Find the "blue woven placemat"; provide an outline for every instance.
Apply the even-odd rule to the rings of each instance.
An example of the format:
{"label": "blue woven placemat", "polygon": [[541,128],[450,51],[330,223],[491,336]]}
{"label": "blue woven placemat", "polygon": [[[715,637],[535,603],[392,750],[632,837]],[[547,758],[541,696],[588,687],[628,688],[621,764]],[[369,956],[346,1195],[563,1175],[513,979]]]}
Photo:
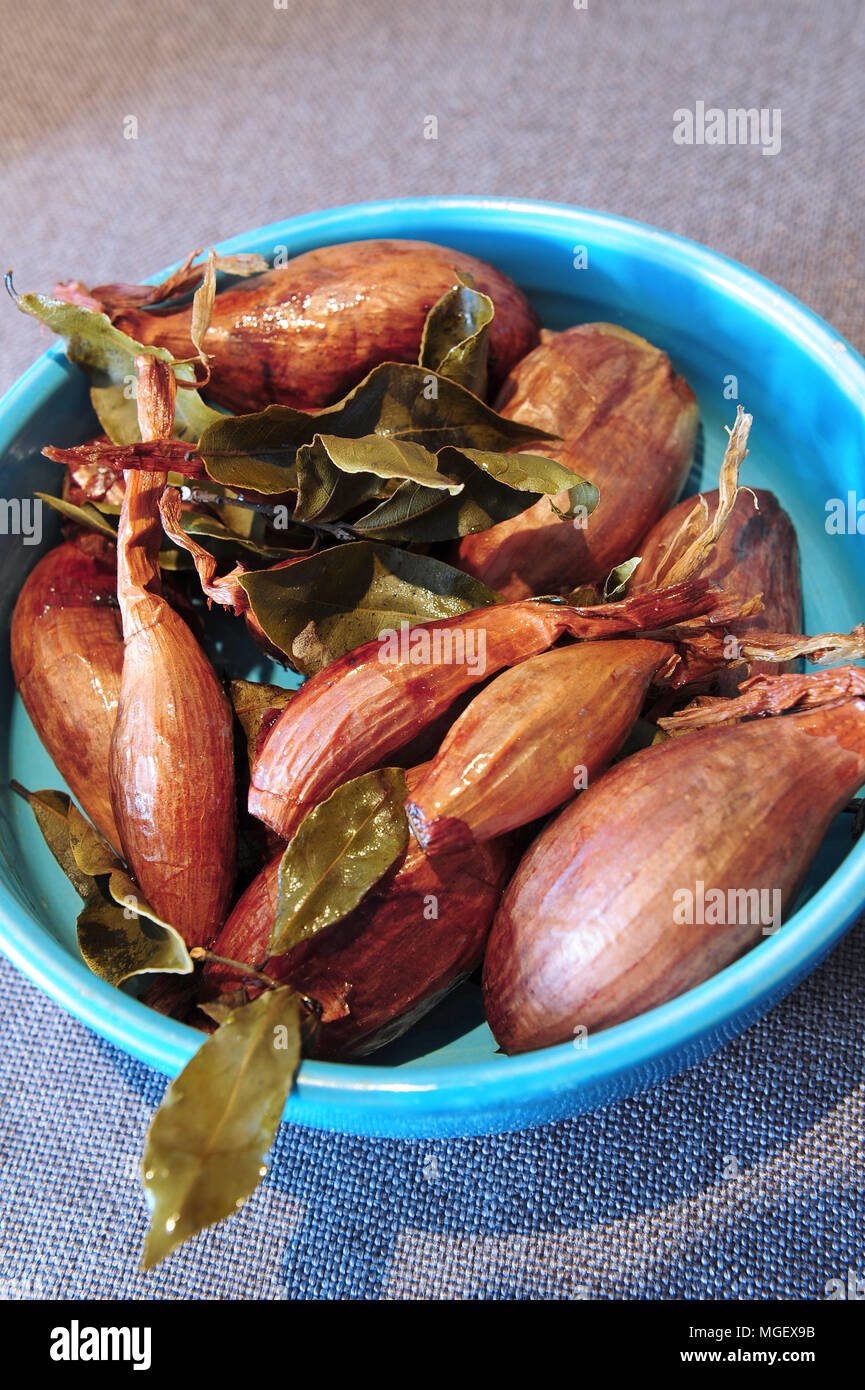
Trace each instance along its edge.
{"label": "blue woven placemat", "polygon": [[[606,0],[484,3],[316,0],[217,0],[201,5],[115,0],[95,14],[88,0],[33,0],[6,16],[0,63],[0,125],[4,157],[0,242],[22,289],[46,289],[57,279],[134,280],[197,247],[292,213],[364,198],[466,192],[544,198],[614,211],[694,237],[746,262],[799,295],[860,347],[865,343],[865,141],[861,139],[865,12],[858,0],[762,0]],[[865,1026],[862,925],[790,999],[715,1058],[667,1085],[579,1120],[517,1135],[440,1143],[369,1141],[282,1127],[270,1177],[241,1213],[144,1276],[136,1268],[146,1219],[136,1177],[144,1134],[165,1082],[71,1020],[3,963],[0,1294],[83,1297],[825,1298],[827,1282],[865,1271],[862,1055]],[[696,104],[782,109],[782,151],[766,158],[758,148],[675,146],[673,111]],[[34,324],[6,313],[0,386],[7,387],[40,349]],[[428,114],[438,117],[438,140],[423,139]],[[137,118],[138,140],[123,139],[128,115]]]}
{"label": "blue woven placemat", "polygon": [[823,1299],[832,1280],[865,1271],[865,1176],[863,1067],[865,922],[853,930],[826,963],[762,1022],[700,1066],[646,1094],[573,1121],[521,1133],[462,1141],[384,1142],[281,1126],[269,1177],[243,1210],[145,1275],[136,1268],[146,1220],[136,1172],[145,1132],[165,1079],[102,1041],[40,994],[4,961],[0,966],[4,1003],[0,1288],[7,1296],[205,1298],[772,1298]]}

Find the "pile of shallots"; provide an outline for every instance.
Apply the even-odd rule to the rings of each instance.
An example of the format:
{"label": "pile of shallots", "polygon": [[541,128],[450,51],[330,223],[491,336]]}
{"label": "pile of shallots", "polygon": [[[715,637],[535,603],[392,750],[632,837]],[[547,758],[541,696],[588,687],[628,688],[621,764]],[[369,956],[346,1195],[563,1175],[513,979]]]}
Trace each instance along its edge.
{"label": "pile of shallots", "polygon": [[[29,716],[72,794],[158,919],[177,931],[196,968],[151,981],[145,999],[204,1028],[273,987],[291,986],[311,1021],[306,1050],[324,1057],[366,1054],[399,1035],[481,965],[485,1017],[504,1053],[541,1048],[632,1018],[705,980],[777,928],[788,913],[830,822],[865,780],[865,675],[849,662],[865,652],[862,633],[803,638],[797,536],[774,494],[737,484],[751,419],[738,412],[716,490],[677,502],[690,471],[699,424],[695,397],[663,352],[624,328],[598,322],[542,333],[524,297],[502,274],[465,255],[421,243],[373,242],[315,250],[213,297],[204,322],[131,286],[64,286],[62,298],[107,319],[137,345],[139,444],[117,447],[84,492],[121,506],[116,538],[70,523],[65,541],[42,558],[20,592],[11,632],[15,678]],[[433,305],[451,288],[456,269],[492,303],[483,381],[500,416],[539,432],[538,453],[594,484],[601,499],[587,518],[569,515],[567,491],[453,538],[439,555],[493,592],[488,605],[411,626],[411,639],[387,654],[375,636],[327,662],[289,699],[260,701],[248,773],[226,687],[210,662],[184,584],[197,573],[206,594],[250,619],[243,567],[226,566],[184,531],[184,501],[168,474],[195,470],[195,449],[176,442],[177,363],[199,348],[210,399],[235,411],[325,410],[383,362],[416,362]],[[314,866],[323,808],[346,783],[390,766],[405,769],[402,845],[374,875],[347,859],[343,879],[361,887],[286,950],[271,950],[289,851]],[[187,578],[162,571],[165,537],[194,558]],[[836,664],[834,671],[798,674],[800,656]],[[451,359],[470,341],[455,325]],[[57,450],[73,476],[76,450]]]}

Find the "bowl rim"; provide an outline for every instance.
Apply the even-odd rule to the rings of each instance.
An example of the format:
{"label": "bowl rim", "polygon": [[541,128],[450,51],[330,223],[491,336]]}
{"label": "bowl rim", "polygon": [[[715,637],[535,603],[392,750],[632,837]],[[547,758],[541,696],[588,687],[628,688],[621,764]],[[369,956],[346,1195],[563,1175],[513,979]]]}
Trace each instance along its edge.
{"label": "bowl rim", "polygon": [[[634,1019],[593,1035],[589,1047],[579,1049],[570,1042],[515,1056],[388,1068],[364,1063],[303,1061],[295,1093],[304,1101],[333,1105],[343,1097],[359,1112],[382,1106],[466,1115],[477,1106],[511,1108],[542,1098],[595,1087],[612,1077],[661,1060],[779,997],[824,956],[858,915],[865,900],[865,839],[856,844],[823,886],[774,934],[704,983]],[[583,240],[593,232],[606,249],[651,255],[657,263],[701,279],[726,297],[766,316],[826,371],[865,417],[865,359],[828,324],[788,292],[740,263],[687,238],[617,215],[564,204],[511,198],[458,195],[384,200],[343,205],[272,222],[216,244],[227,255],[279,236],[315,244],[380,236],[421,236],[423,221],[431,222],[425,235],[434,240],[453,219],[471,217],[473,232],[484,227],[555,233],[578,230]],[[168,1074],[176,1074],[200,1044],[200,1032],[157,1013],[99,979],[52,937],[38,917],[0,884],[0,947],[15,965],[54,1000],[116,1046]],[[38,358],[0,399],[0,459],[29,416],[68,378],[69,365],[59,342]],[[416,229],[395,231],[382,225],[394,220],[419,222]],[[155,283],[169,272],[163,271],[148,278]],[[290,1097],[285,1118],[293,1118]]]}

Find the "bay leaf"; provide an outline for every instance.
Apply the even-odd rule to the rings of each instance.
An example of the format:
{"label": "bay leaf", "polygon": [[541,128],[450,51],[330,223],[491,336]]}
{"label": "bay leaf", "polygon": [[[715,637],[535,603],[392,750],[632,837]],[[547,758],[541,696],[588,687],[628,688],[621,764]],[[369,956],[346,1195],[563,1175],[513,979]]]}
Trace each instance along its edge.
{"label": "bay leaf", "polygon": [[[87,373],[96,392],[91,398],[104,430],[115,443],[126,444],[140,440],[134,394],[137,373],[134,359],[144,353],[173,364],[178,382],[195,383],[194,369],[177,361],[166,349],[140,344],[113,325],[107,315],[45,296],[31,294],[14,296],[19,310],[35,317],[53,332],[65,339],[67,356]],[[176,392],[175,437],[195,443],[208,427],[222,416],[205,404],[195,389],[183,389]]]}
{"label": "bay leaf", "polygon": [[630,580],[635,570],[641,562],[641,556],[633,557],[612,569],[605,582],[603,593],[603,602],[613,602],[621,600],[626,597]]}
{"label": "bay leaf", "polygon": [[209,1018],[218,1024],[225,1022],[236,1008],[243,1006],[249,1001],[249,997],[245,989],[241,988],[230,991],[226,995],[213,1000],[199,1003],[198,1008]]}
{"label": "bay leaf", "polygon": [[567,604],[577,607],[589,607],[599,605],[602,600],[599,584],[593,583],[584,583],[565,595],[564,600]]}
{"label": "bay leaf", "polygon": [[453,617],[500,601],[498,595],[474,578],[434,558],[362,540],[330,548],[281,569],[264,570],[242,576],[239,581],[249,596],[251,611],[269,639],[302,674],[309,675],[364,642],[375,639],[385,629],[399,629],[402,621],[412,623]]}
{"label": "bay leaf", "polygon": [[[190,535],[220,543],[220,547],[210,547],[214,554],[236,560],[236,551],[240,549],[265,559],[278,561],[309,550],[309,532],[290,526],[273,533],[285,538],[286,544],[278,544],[266,539],[267,529],[265,517],[247,509],[226,507],[220,507],[219,516],[184,509],[181,516],[183,530]],[[240,531],[230,522],[237,518],[244,518],[244,532]]]}
{"label": "bay leaf", "polygon": [[435,452],[449,444],[486,450],[506,450],[535,440],[556,438],[547,433],[501,416],[458,383],[413,364],[382,363],[339,403],[316,415],[317,429],[352,437],[375,433],[419,443]]}
{"label": "bay leaf", "polygon": [[14,789],[28,801],[50,851],[85,904],[78,918],[78,944],[86,964],[98,977],[115,986],[136,975],[155,972],[190,974],[194,967],[180,933],[154,913],[112,849],[85,818],[66,793],[50,790],[30,792],[13,782]]}
{"label": "bay leaf", "polygon": [[150,1126],[142,1166],[142,1179],[151,1220],[143,1257],[144,1268],[151,1268],[184,1241],[231,1214],[251,1194],[266,1171],[265,1163],[301,1059],[298,996],[288,987],[266,990],[255,1000],[234,1010],[201,1046],[177,1078],[170,1084]]}
{"label": "bay leaf", "polygon": [[256,746],[265,716],[271,711],[278,711],[285,707],[296,692],[273,684],[254,682],[242,679],[232,679],[229,686],[230,699],[236,716],[246,737],[250,772],[253,765]]}
{"label": "bay leaf", "polygon": [[90,876],[79,867],[72,849],[68,818],[71,799],[66,793],[48,789],[32,793],[13,782],[12,786],[29,804],[48,848],[76,891],[82,898],[86,898],[91,890]]}
{"label": "bay leaf", "polygon": [[317,434],[311,446],[322,449],[338,470],[347,474],[370,473],[381,479],[411,480],[432,488],[444,490],[452,494],[459,493],[462,485],[441,472],[438,466],[439,458],[421,445],[375,434],[352,438],[345,438],[335,435]]}
{"label": "bay leaf", "polygon": [[117,539],[117,525],[112,523],[105,514],[94,504],[89,502],[79,505],[71,503],[65,499],[37,491],[34,495],[65,517],[69,521],[103,535],[114,541]]}
{"label": "bay leaf", "polygon": [[435,457],[443,472],[464,483],[461,494],[447,497],[412,483],[405,483],[369,513],[352,521],[352,528],[361,535],[383,540],[437,542],[471,534],[519,515],[544,496],[571,489],[589,513],[596,507],[600,495],[595,487],[547,457],[530,454],[508,454],[446,446]]}
{"label": "bay leaf", "polygon": [[[289,526],[274,534],[285,535],[286,544],[274,544],[263,538],[266,531],[266,519],[249,509],[221,507],[220,516],[184,509],[182,513],[182,528],[189,535],[219,543],[210,548],[218,558],[234,559],[239,548],[264,560],[279,561],[296,554],[305,553],[309,550],[309,533],[298,527]],[[119,507],[88,502],[74,504],[63,498],[37,491],[35,495],[74,524],[94,531],[116,542]],[[160,551],[160,567],[171,570],[192,567],[176,548],[164,546]],[[244,533],[240,532],[230,521],[243,523]]]}
{"label": "bay leaf", "polygon": [[372,434],[353,439],[333,435],[317,434],[310,445],[302,446],[297,453],[298,498],[294,516],[306,521],[338,519],[350,508],[381,494],[383,481],[409,480],[428,489],[452,495],[462,492],[462,484],[439,471],[436,456],[419,444]]}
{"label": "bay leaf", "polygon": [[485,397],[487,385],[488,334],[494,315],[494,306],[491,299],[477,290],[471,276],[456,272],[457,284],[442,296],[428,313],[423,330],[418,364],[454,381],[481,398]]}
{"label": "bay leaf", "polygon": [[267,954],[281,954],[347,916],[383,876],[408,846],[409,830],[403,803],[407,795],[404,770],[397,768],[385,768],[368,772],[342,785],[309,813],[288,845],[280,863],[277,907]]}
{"label": "bay leaf", "polygon": [[[590,513],[598,505],[599,493],[595,486],[555,460],[543,455],[524,452],[510,453],[462,447],[459,452],[496,482],[511,489],[536,495],[553,495],[567,490]],[[447,468],[455,449],[449,449],[438,454],[440,465]]]}
{"label": "bay leaf", "polygon": [[203,458],[208,476],[215,481],[240,491],[251,490],[266,495],[293,491],[297,484],[295,462],[296,451],[303,444],[311,443],[317,430],[316,417],[288,406],[272,405],[261,411],[239,416],[222,416],[203,431],[198,442],[198,452]]}
{"label": "bay leaf", "polygon": [[138,422],[137,399],[126,384],[117,383],[104,386],[91,386],[89,392],[92,406],[104,433],[115,443],[120,444],[135,442],[141,437]]}
{"label": "bay leaf", "polygon": [[[182,939],[174,929],[148,915],[130,880],[127,906],[122,906],[98,885],[89,895],[77,920],[78,945],[85,963],[95,975],[114,986],[141,974],[162,973],[185,975],[192,973],[193,965]],[[117,887],[117,879],[112,876],[112,889]]]}
{"label": "bay leaf", "polygon": [[507,450],[532,441],[556,437],[501,416],[458,383],[413,364],[381,363],[341,401],[313,415],[285,406],[268,406],[262,411],[216,420],[203,432],[198,446],[210,478],[237,489],[248,488],[267,495],[296,488],[296,453],[301,446],[311,444],[317,433],[353,439],[373,434],[422,445],[434,453],[447,445],[484,450]]}

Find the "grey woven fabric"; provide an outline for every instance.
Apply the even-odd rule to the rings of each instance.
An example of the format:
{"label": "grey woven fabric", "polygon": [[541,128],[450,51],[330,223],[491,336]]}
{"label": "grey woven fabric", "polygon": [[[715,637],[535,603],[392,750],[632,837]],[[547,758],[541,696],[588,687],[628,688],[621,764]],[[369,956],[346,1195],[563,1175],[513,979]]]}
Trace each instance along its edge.
{"label": "grey woven fabric", "polygon": [[[277,218],[341,202],[416,194],[485,193],[544,198],[610,210],[689,235],[749,264],[798,295],[861,348],[865,343],[865,156],[861,112],[865,11],[859,2],[586,0],[430,2],[310,0],[213,0],[209,3],[33,1],[6,10],[0,68],[3,180],[0,245],[21,289],[48,289],[56,279],[136,280],[194,248]],[[862,1040],[865,1026],[861,924],[824,966],[763,1022],[702,1066],[651,1093],[577,1121],[521,1135],[435,1144],[369,1141],[282,1127],[271,1176],[243,1211],[144,1277],[135,1268],[145,1217],[135,1175],[144,1132],[165,1082],[87,1032],[4,964],[1,1292],[14,1296],[608,1298],[825,1297],[827,1281],[863,1268]],[[782,110],[781,151],[675,144],[673,112],[697,103]],[[4,313],[0,387],[8,386],[48,340],[10,308]],[[438,117],[438,140],[422,138],[427,115]]]}

